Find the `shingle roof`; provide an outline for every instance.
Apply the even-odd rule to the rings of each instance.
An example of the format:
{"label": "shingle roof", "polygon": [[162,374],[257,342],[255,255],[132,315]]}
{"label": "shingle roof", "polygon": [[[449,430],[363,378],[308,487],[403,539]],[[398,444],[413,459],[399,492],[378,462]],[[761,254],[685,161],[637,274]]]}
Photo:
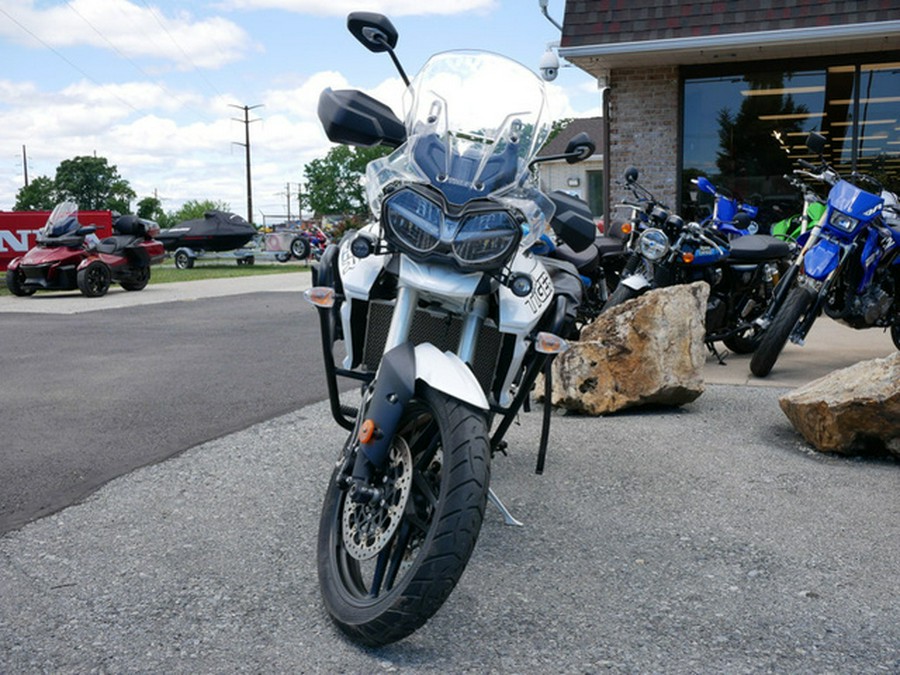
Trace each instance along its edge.
{"label": "shingle roof", "polygon": [[900,20],[900,2],[896,0],[567,0],[561,45],[565,48],[585,45],[634,42],[683,38],[711,35],[807,28],[824,28],[851,24]]}
{"label": "shingle roof", "polygon": [[592,117],[590,118],[579,118],[571,120],[567,126],[540,150],[538,156],[544,156],[560,154],[564,153],[569,140],[575,135],[583,131],[587,133],[595,144],[597,153],[601,152],[603,136],[603,117]]}

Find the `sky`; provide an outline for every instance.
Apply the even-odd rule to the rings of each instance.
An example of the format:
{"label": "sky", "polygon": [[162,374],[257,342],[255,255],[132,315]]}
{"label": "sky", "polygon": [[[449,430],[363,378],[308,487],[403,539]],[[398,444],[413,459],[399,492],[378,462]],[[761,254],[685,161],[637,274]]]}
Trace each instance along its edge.
{"label": "sky", "polygon": [[[61,161],[84,155],[105,157],[141,198],[155,195],[169,213],[189,200],[214,200],[247,217],[244,109],[249,105],[253,221],[278,223],[286,214],[297,215],[296,196],[306,162],[325,156],[331,147],[315,114],[319,94],[325,87],[361,89],[390,105],[402,117],[402,83],[387,55],[369,53],[346,29],[346,14],[357,9],[387,14],[400,33],[396,51],[407,72],[412,76],[433,53],[453,49],[487,49],[515,59],[535,70],[547,46],[560,38],[559,30],[541,14],[538,0],[219,0],[192,2],[167,0],[0,0],[0,210],[11,210],[26,177],[53,176]],[[600,102],[594,78],[574,66],[566,66],[547,88],[553,118],[597,116]],[[549,0],[549,15],[561,24],[564,0]]]}

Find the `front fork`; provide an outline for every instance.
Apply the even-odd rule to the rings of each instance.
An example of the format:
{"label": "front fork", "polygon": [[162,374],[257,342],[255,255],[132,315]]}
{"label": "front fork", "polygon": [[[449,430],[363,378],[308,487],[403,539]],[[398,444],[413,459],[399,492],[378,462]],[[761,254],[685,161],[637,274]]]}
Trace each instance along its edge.
{"label": "front fork", "polygon": [[816,225],[799,253],[775,288],[772,299],[764,313],[753,322],[762,330],[767,329],[785,300],[796,279],[806,253],[816,241],[821,231],[821,225]]}

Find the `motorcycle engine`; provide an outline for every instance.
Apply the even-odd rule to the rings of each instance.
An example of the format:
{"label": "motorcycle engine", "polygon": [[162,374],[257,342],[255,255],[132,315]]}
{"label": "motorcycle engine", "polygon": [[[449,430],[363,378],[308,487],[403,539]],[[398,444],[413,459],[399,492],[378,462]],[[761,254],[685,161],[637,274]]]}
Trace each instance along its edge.
{"label": "motorcycle engine", "polygon": [[876,277],[862,295],[857,295],[849,288],[843,307],[839,310],[830,303],[826,304],[826,313],[832,318],[844,321],[854,328],[862,328],[877,325],[890,325],[889,311],[893,302],[894,294],[891,289],[885,287],[891,279],[884,275],[880,280]]}

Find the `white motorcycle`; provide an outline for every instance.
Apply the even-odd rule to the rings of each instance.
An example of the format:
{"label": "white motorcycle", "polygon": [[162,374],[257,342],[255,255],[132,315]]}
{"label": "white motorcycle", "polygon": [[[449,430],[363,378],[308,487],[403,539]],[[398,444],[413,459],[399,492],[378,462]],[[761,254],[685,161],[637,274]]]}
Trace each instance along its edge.
{"label": "white motorcycle", "polygon": [[[496,54],[472,51],[442,53],[431,58],[410,84],[394,53],[398,34],[386,16],[363,12],[350,14],[347,28],[372,52],[388,51],[408,87],[404,124],[383,104],[356,90],[323,91],[318,112],[330,140],[355,145],[388,144],[395,152],[368,165],[365,187],[375,221],[326,250],[315,269],[307,299],[318,308],[332,414],[350,432],[327,488],[319,529],[318,568],[323,604],[337,625],[354,640],[367,645],[384,645],[413,633],[439,609],[461,576],[475,544],[489,497],[511,523],[516,522],[489,488],[491,455],[505,449],[504,434],[529,397],[536,378],[567,345],[583,286],[572,264],[532,253],[539,241],[560,240],[578,252],[593,244],[595,228],[589,212],[572,206],[564,195],[543,195],[531,168],[551,128],[542,81],[526,67]],[[338,377],[353,378],[362,382],[358,408],[341,403]],[[563,158],[573,163],[594,154],[594,144],[583,134],[571,141]],[[547,403],[537,469],[542,472],[549,422]],[[343,343],[343,362],[336,364],[337,343]]]}

